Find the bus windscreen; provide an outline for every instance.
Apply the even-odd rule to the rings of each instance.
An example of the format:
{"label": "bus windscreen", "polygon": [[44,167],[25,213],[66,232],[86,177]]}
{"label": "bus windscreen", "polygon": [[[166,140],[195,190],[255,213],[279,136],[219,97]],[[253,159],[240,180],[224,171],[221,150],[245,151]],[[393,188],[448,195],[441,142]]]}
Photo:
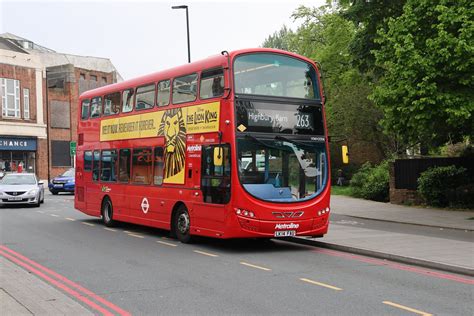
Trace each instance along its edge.
{"label": "bus windscreen", "polygon": [[291,57],[277,54],[263,53],[258,53],[254,54],[247,54],[239,56],[235,59],[234,66],[235,92],[237,94],[259,95],[281,97],[296,98],[316,100],[320,100],[319,89],[317,83],[316,71],[310,64],[298,59]]}

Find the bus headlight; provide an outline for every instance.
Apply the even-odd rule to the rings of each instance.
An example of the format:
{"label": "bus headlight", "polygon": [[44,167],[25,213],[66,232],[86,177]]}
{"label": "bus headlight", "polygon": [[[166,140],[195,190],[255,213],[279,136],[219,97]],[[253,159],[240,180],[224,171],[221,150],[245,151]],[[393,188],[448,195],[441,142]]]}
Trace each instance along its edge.
{"label": "bus headlight", "polygon": [[328,207],[324,209],[319,211],[318,210],[318,214],[317,212],[318,216],[323,216],[321,215],[329,214],[330,210],[330,208]]}
{"label": "bus headlight", "polygon": [[243,209],[238,208],[234,208],[235,211],[237,215],[238,215],[251,218],[256,218],[255,214],[251,211],[250,211]]}

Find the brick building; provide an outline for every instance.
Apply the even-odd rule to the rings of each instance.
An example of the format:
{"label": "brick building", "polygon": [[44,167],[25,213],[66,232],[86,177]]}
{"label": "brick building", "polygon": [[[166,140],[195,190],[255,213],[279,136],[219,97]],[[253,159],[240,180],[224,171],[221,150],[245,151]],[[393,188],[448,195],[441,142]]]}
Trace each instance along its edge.
{"label": "brick building", "polygon": [[83,91],[123,80],[109,59],[58,53],[28,40],[9,33],[0,34],[0,90],[2,110],[0,120],[0,169],[9,169],[16,172],[20,163],[25,171],[34,172],[42,179],[52,178],[74,165],[74,159],[70,155],[70,141],[76,141],[78,98]]}

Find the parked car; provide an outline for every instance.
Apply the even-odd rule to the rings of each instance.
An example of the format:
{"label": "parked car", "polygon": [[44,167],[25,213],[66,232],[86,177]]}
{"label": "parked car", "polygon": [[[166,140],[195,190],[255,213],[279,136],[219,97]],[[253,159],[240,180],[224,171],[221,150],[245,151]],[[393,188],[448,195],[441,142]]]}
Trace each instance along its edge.
{"label": "parked car", "polygon": [[49,191],[54,195],[58,194],[60,192],[74,192],[75,190],[75,168],[71,168],[62,174],[52,179],[48,185]]}
{"label": "parked car", "polygon": [[28,173],[7,173],[0,181],[0,206],[4,205],[19,204],[31,204],[39,207],[44,201],[44,191],[43,182],[39,181],[35,174]]}

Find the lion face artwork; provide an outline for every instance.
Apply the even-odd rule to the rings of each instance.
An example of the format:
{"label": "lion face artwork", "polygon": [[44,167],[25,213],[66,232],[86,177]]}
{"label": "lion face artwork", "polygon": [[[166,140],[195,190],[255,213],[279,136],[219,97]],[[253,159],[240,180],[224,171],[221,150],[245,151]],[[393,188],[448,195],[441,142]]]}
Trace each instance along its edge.
{"label": "lion face artwork", "polygon": [[181,109],[170,109],[165,112],[162,118],[158,131],[158,135],[165,137],[165,159],[164,182],[168,178],[175,176],[182,172],[184,178],[180,181],[184,182],[185,148],[186,130],[184,120]]}

